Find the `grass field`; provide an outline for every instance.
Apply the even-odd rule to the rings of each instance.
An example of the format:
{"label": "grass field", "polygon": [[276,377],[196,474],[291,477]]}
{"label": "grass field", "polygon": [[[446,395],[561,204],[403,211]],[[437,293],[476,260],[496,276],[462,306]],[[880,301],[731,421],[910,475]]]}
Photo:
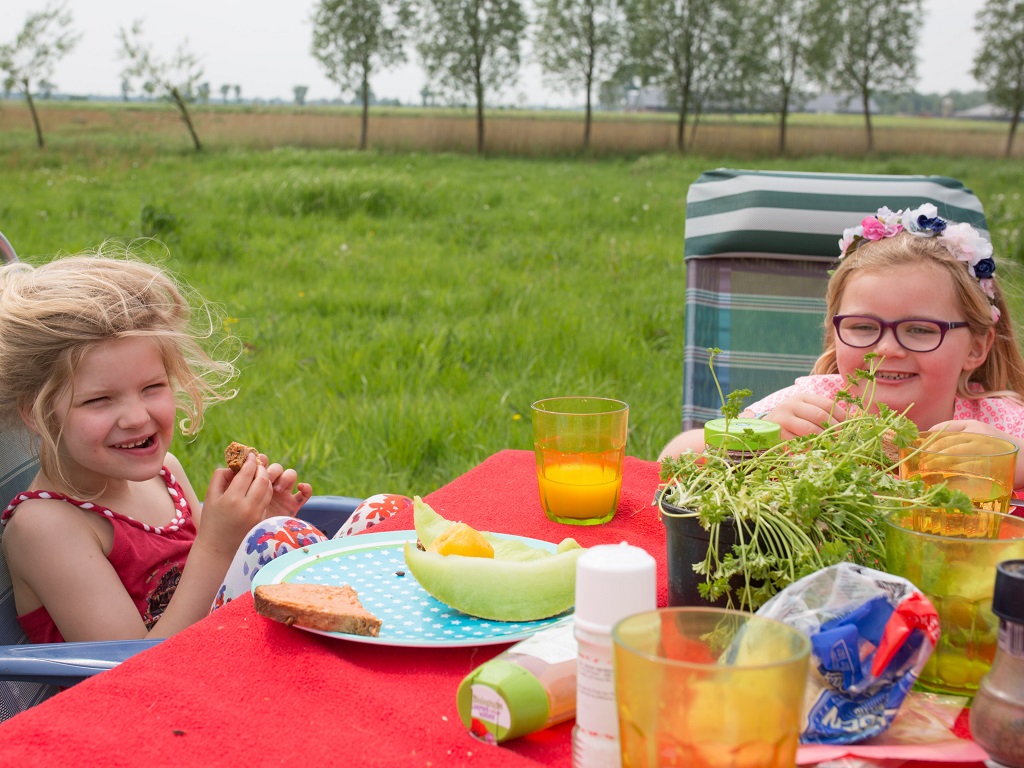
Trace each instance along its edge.
{"label": "grass field", "polygon": [[[631,404],[629,454],[650,460],[677,430],[680,421],[685,273],[682,259],[686,188],[704,169],[755,165],[731,155],[636,154],[595,158],[476,157],[462,153],[370,152],[293,147],[258,149],[225,144],[199,154],[187,151],[185,135],[137,132],[128,143],[109,126],[79,123],[71,133],[53,129],[45,152],[32,146],[30,131],[0,131],[0,168],[7,193],[0,197],[0,227],[27,262],[94,247],[107,239],[158,238],[146,249],[223,307],[225,329],[243,345],[239,397],[211,410],[199,438],[175,445],[200,492],[227,441],[241,439],[299,470],[318,492],[362,496],[381,491],[426,494],[502,448],[531,448],[530,402],[545,396],[582,393],[620,398]],[[1024,259],[1020,197],[1024,167],[1018,160],[931,156],[842,159],[826,156],[757,161],[756,167],[824,171],[945,174],[960,178],[980,195],[989,216],[998,257]]]}

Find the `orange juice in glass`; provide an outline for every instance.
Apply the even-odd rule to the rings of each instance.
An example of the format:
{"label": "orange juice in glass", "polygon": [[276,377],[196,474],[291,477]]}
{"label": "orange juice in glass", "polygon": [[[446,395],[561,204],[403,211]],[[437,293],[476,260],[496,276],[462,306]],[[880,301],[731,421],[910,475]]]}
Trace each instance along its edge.
{"label": "orange juice in glass", "polygon": [[591,525],[605,523],[614,516],[620,491],[628,421],[628,406],[621,401],[594,397],[559,397],[536,401],[532,407],[535,451],[540,499],[546,515],[555,522],[579,525]]}

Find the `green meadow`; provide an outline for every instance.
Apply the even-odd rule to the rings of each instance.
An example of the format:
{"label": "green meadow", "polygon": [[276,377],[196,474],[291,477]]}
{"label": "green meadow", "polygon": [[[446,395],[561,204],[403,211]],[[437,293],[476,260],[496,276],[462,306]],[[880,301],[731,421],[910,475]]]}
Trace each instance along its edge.
{"label": "green meadow", "polygon": [[829,157],[753,161],[724,156],[645,155],[533,158],[298,148],[183,150],[178,135],[167,146],[134,140],[124,147],[108,135],[53,137],[44,152],[35,149],[29,132],[0,134],[0,228],[28,263],[96,247],[105,241],[136,242],[138,251],[169,266],[220,308],[224,330],[239,353],[238,397],[208,410],[203,430],[193,440],[179,438],[175,446],[200,494],[230,439],[254,444],[313,484],[314,492],[362,496],[384,491],[426,495],[502,448],[531,449],[530,402],[563,393],[621,398],[631,405],[628,454],[650,460],[680,427],[685,281],[683,250],[686,187],[705,169],[730,166],[822,171],[943,174],[959,178],[978,193],[986,207],[1001,268],[1024,257],[1024,213],[1020,198],[1024,167],[1019,160],[928,156],[856,159]]}

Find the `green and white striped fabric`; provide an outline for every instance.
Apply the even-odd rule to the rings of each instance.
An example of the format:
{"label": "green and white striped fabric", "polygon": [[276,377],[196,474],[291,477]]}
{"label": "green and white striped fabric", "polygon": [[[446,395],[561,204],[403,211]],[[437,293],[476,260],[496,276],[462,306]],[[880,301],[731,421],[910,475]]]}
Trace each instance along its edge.
{"label": "green and white striped fabric", "polygon": [[829,271],[834,265],[841,233],[884,205],[895,210],[932,202],[944,218],[971,224],[987,235],[988,229],[980,200],[960,182],[949,177],[799,173],[722,169],[706,172],[688,189],[684,248],[687,272],[683,415],[683,429],[694,428],[720,415],[720,398],[708,365],[708,347],[721,348],[714,367],[724,393],[747,387],[757,400],[809,372],[822,347],[824,296]]}

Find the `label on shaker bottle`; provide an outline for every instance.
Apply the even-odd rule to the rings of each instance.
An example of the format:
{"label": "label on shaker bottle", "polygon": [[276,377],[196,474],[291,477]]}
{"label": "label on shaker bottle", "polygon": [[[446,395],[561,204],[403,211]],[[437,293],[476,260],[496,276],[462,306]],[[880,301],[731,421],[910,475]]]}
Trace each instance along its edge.
{"label": "label on shaker bottle", "polygon": [[655,608],[655,561],[647,552],[624,542],[616,545],[597,545],[581,555],[577,563],[576,603],[574,621],[579,650],[577,661],[577,697],[576,726],[573,731],[572,751],[574,768],[621,768],[620,734],[616,699],[611,631],[614,624],[628,614]]}
{"label": "label on shaker bottle", "polygon": [[578,691],[584,698],[582,708],[578,703],[577,722],[583,721],[588,727],[603,730],[613,728],[617,734],[618,728],[617,713],[615,707],[614,679],[610,649],[584,642],[579,644],[579,654],[577,660],[577,681]]}
{"label": "label on shaker bottle", "polygon": [[588,633],[577,628],[577,638],[579,645],[579,654],[577,660],[577,702],[576,725],[573,732],[573,768],[619,768],[621,761],[619,741],[619,728],[611,648],[607,637],[595,637],[599,642],[593,642]]}

